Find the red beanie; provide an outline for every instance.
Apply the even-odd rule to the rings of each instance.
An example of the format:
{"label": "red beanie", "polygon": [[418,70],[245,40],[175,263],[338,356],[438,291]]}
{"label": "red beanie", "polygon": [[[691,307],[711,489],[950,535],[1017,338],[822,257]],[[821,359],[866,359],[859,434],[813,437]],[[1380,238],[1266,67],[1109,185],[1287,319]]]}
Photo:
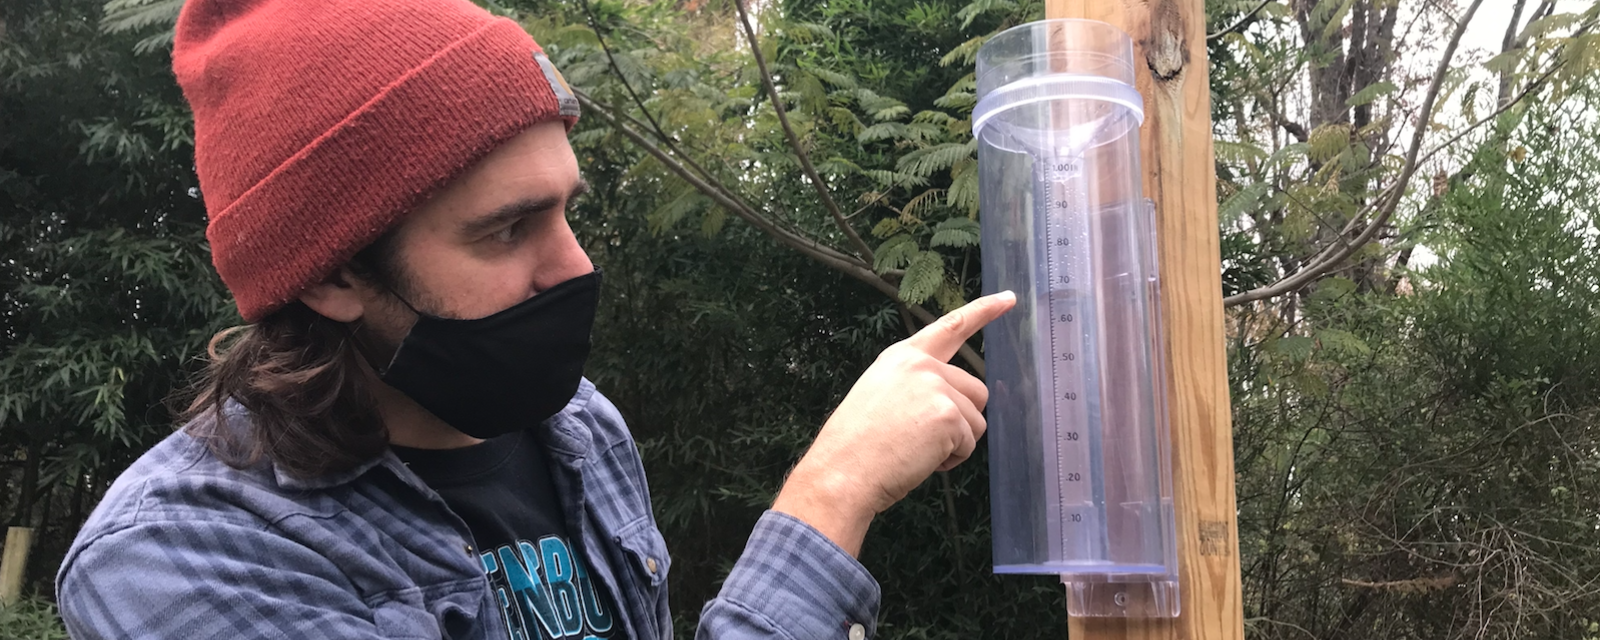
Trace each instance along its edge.
{"label": "red beanie", "polygon": [[210,219],[207,233],[215,265],[246,321],[257,321],[326,277],[438,188],[504,141],[540,121],[564,118],[570,130],[579,113],[576,99],[534,41],[513,21],[493,16],[465,0],[187,0],[179,18],[173,55],[174,71],[194,112],[196,166]]}

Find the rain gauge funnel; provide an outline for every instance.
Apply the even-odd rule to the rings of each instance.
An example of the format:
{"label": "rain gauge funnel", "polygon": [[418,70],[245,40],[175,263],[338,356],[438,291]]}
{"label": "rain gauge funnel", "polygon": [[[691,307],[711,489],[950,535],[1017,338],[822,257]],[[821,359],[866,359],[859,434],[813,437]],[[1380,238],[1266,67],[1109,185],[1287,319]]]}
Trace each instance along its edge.
{"label": "rain gauge funnel", "polygon": [[1084,20],[1049,20],[1020,25],[991,38],[978,52],[973,130],[978,141],[984,291],[1014,290],[1018,307],[985,328],[994,570],[1002,574],[1059,574],[1068,590],[1069,613],[1075,616],[1174,617],[1179,613],[1179,591],[1154,208],[1141,192],[1139,127],[1143,119],[1143,100],[1134,87],[1133,46],[1127,34],[1106,23]]}

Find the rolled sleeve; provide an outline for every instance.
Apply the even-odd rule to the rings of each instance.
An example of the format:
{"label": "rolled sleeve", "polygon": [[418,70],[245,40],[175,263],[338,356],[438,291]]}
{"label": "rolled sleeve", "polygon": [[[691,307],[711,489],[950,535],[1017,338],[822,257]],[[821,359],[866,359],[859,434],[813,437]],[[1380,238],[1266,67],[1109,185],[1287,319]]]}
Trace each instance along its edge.
{"label": "rolled sleeve", "polygon": [[742,555],[725,582],[718,596],[704,607],[696,638],[703,640],[727,640],[751,638],[783,638],[793,640],[857,640],[873,637],[880,599],[880,586],[857,560],[811,526],[789,515],[768,510],[758,521]]}

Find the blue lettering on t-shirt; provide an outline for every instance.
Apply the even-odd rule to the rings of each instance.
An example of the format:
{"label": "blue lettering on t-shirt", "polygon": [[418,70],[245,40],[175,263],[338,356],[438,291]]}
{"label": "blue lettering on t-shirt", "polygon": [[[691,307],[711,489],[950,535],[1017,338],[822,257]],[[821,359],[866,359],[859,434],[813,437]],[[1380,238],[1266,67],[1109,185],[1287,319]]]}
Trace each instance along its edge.
{"label": "blue lettering on t-shirt", "polygon": [[582,599],[584,616],[591,630],[596,633],[605,633],[611,630],[613,622],[610,614],[606,607],[601,601],[582,562],[574,563],[575,571],[575,581],[578,586]]}
{"label": "blue lettering on t-shirt", "polygon": [[614,628],[613,616],[594,588],[582,559],[572,552],[566,540],[555,536],[545,536],[536,545],[524,540],[512,545],[504,545],[480,556],[483,567],[494,586],[512,640],[553,640],[581,636],[586,640],[601,637]]}

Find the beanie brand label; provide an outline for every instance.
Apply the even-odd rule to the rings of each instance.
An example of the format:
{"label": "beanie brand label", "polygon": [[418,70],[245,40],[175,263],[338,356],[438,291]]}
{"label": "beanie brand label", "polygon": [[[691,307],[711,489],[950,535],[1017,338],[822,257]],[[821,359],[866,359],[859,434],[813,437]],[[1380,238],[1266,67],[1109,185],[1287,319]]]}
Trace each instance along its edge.
{"label": "beanie brand label", "polygon": [[556,97],[558,102],[558,108],[560,115],[568,117],[578,117],[580,113],[579,103],[565,79],[542,52],[534,52],[534,57]]}

